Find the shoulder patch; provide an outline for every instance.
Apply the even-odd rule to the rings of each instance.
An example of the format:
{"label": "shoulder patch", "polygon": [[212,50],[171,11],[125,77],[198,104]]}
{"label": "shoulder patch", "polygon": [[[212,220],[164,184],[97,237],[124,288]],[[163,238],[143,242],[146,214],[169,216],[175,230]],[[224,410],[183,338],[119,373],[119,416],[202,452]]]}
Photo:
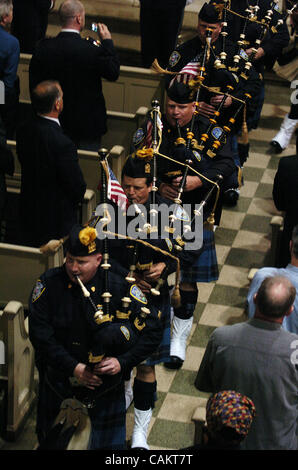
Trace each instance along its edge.
{"label": "shoulder patch", "polygon": [[183,207],[179,205],[178,207],[177,205],[176,215],[177,219],[182,221],[189,222],[190,220],[189,214],[187,213]]}
{"label": "shoulder patch", "polygon": [[32,293],[32,302],[34,302],[39,298],[40,298],[44,291],[45,291],[45,287],[43,283],[39,280],[37,280],[36,284]]}
{"label": "shoulder patch", "polygon": [[198,162],[199,161],[200,163],[201,159],[201,155],[196,150],[192,150],[193,155],[194,155]]}
{"label": "shoulder patch", "polygon": [[169,65],[170,67],[174,67],[179,61],[181,57],[180,53],[177,51],[173,51],[169,59]]}
{"label": "shoulder patch", "polygon": [[130,339],[130,333],[127,327],[123,326],[121,326],[120,329],[122,333],[128,342]]}
{"label": "shoulder patch", "polygon": [[[250,60],[249,59],[249,56],[248,55],[245,51],[244,49],[241,49],[239,54],[241,58],[245,60],[246,61]],[[234,77],[234,74],[233,75]]]}
{"label": "shoulder patch", "polygon": [[137,285],[133,284],[130,289],[130,295],[136,300],[144,304],[147,304],[147,299],[141,290]]}
{"label": "shoulder patch", "polygon": [[134,134],[132,140],[134,146],[138,146],[141,143],[145,136],[145,133],[143,129],[142,128],[138,128]]}
{"label": "shoulder patch", "polygon": [[165,241],[167,245],[170,252],[172,251],[173,247],[173,245],[169,238],[165,238]]}

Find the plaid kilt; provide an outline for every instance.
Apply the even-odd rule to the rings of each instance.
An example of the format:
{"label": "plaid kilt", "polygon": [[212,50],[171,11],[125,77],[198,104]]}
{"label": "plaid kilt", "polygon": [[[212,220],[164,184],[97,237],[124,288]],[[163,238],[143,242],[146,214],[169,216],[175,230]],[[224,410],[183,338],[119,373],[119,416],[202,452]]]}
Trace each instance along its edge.
{"label": "plaid kilt", "polygon": [[161,323],[163,331],[163,335],[162,340],[160,344],[154,353],[148,358],[142,364],[150,366],[165,362],[169,360],[170,351],[171,331],[171,310],[170,297],[168,293],[165,295],[161,295],[159,301],[154,303],[155,307],[162,312],[161,319]]}
{"label": "plaid kilt", "polygon": [[203,250],[199,257],[195,260],[194,264],[190,266],[187,270],[181,270],[181,282],[195,283],[196,282],[209,282],[216,281],[219,275],[216,252],[214,236],[214,231],[203,228]]}
{"label": "plaid kilt", "polygon": [[111,390],[99,399],[99,405],[93,410],[92,408],[89,412],[92,428],[88,450],[104,449],[109,450],[126,450],[126,413],[124,387],[123,381],[117,388]]}

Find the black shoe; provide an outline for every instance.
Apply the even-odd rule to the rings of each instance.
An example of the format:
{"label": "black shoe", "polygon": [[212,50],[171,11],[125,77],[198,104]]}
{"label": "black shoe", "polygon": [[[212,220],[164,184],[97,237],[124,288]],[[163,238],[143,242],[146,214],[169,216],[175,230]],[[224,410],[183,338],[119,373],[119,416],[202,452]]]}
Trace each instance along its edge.
{"label": "black shoe", "polygon": [[284,150],[280,145],[278,142],[273,140],[273,141],[270,142],[270,145],[273,150],[274,150],[275,154],[279,154],[280,153]]}
{"label": "black shoe", "polygon": [[174,356],[170,356],[171,361],[169,362],[164,363],[164,366],[169,369],[180,369],[182,366],[184,361],[179,358],[180,357]]}
{"label": "black shoe", "polygon": [[227,190],[223,193],[223,204],[224,204],[231,207],[236,206],[237,202],[239,198],[239,193],[237,189],[232,188]]}

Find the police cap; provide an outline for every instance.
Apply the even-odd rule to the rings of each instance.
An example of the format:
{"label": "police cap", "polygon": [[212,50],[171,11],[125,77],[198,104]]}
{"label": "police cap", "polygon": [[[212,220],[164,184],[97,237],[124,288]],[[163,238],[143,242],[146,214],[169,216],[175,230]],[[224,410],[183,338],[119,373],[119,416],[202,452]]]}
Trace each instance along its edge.
{"label": "police cap", "polygon": [[152,178],[152,172],[151,165],[147,158],[141,158],[133,155],[129,155],[131,156],[128,156],[123,167],[122,172],[122,177],[124,176],[128,176],[134,178]]}
{"label": "police cap", "polygon": [[101,241],[97,237],[97,232],[95,228],[88,226],[84,226],[77,224],[73,226],[65,243],[65,250],[74,256],[88,256],[96,253],[101,252]]}
{"label": "police cap", "polygon": [[198,15],[199,19],[207,23],[213,24],[220,23],[222,20],[222,9],[218,6],[215,4],[209,4],[205,3],[201,9]]}
{"label": "police cap", "polygon": [[176,80],[174,80],[173,84],[168,88],[167,93],[168,97],[173,101],[177,103],[182,104],[190,103],[194,101],[194,99],[191,93],[192,90],[191,90],[189,86],[183,83]]}

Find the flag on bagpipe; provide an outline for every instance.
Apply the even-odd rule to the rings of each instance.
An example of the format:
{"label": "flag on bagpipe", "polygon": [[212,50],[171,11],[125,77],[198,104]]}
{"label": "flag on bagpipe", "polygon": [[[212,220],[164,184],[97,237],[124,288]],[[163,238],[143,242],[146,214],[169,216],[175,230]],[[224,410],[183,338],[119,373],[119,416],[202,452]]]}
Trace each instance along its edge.
{"label": "flag on bagpipe", "polygon": [[110,167],[108,167],[109,172],[108,179],[108,188],[107,193],[108,199],[112,200],[117,206],[124,210],[126,210],[129,204],[129,202],[122,187]]}
{"label": "flag on bagpipe", "polygon": [[[111,200],[119,207],[124,210],[128,209],[129,202],[121,185],[117,179],[114,173],[111,169],[106,160],[101,162],[103,168],[106,176],[107,192],[107,198]],[[102,182],[99,182],[97,189],[101,192],[102,188]]]}

